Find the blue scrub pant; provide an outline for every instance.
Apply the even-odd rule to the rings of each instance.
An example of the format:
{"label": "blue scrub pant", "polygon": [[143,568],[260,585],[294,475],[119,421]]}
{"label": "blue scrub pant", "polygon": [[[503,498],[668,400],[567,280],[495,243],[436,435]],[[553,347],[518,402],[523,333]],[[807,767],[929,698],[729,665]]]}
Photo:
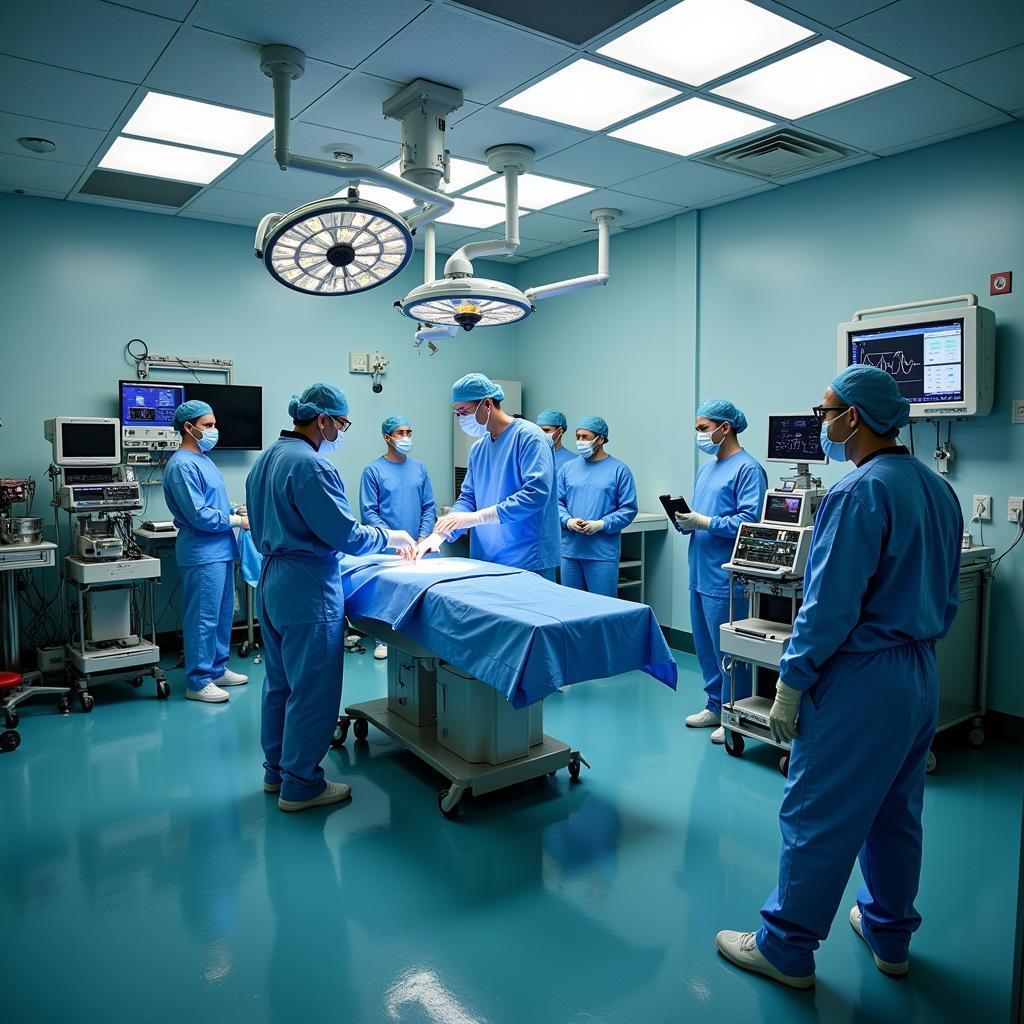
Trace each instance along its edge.
{"label": "blue scrub pant", "polygon": [[[730,699],[730,675],[722,671],[719,626],[729,621],[729,599],[713,597],[690,590],[690,612],[695,651],[702,674],[707,697],[706,708],[720,716],[722,704]],[[752,691],[752,674],[749,664],[735,662],[733,669],[733,677],[735,685],[735,696],[737,700],[750,696]],[[733,603],[734,617],[740,619],[748,616],[748,601],[741,596],[736,596]]]}
{"label": "blue scrub pant", "polygon": [[261,732],[266,782],[281,783],[280,798],[299,802],[316,797],[327,787],[320,763],[327,753],[339,713],[344,669],[344,604],[336,559],[286,558],[267,558],[259,589],[259,611],[266,669],[263,693]]}
{"label": "blue scrub pant", "polygon": [[937,728],[938,678],[932,645],[917,643],[867,654],[837,655],[828,663],[819,682],[803,694],[780,815],[782,846],[778,886],[762,909],[763,926],[756,937],[759,949],[781,972],[802,977],[814,971],[813,952],[828,934],[858,853],[864,881],[857,900],[863,915],[863,931],[872,950],[883,960],[897,964],[907,959],[910,939],[922,920],[913,906],[919,884],[922,844],[921,818],[927,754]]}
{"label": "blue scrub pant", "polygon": [[220,561],[180,567],[184,598],[183,637],[187,687],[196,692],[223,675],[228,663],[233,612],[233,561]]}
{"label": "blue scrub pant", "polygon": [[529,570],[543,578],[552,582],[555,582],[556,578],[556,567],[551,567],[551,568],[536,570]]}
{"label": "blue scrub pant", "polygon": [[610,560],[563,558],[561,564],[561,582],[563,586],[616,598],[618,591],[618,560]]}

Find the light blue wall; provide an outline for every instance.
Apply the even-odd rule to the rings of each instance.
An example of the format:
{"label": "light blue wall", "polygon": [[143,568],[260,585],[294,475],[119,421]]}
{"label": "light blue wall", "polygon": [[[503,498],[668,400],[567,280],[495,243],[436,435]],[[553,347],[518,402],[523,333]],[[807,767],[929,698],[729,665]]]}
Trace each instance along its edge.
{"label": "light blue wall", "polygon": [[[993,494],[995,515],[984,537],[1002,551],[1015,533],[1006,519],[1006,497],[1024,493],[1024,428],[1010,425],[1010,400],[1024,396],[1024,225],[1024,125],[1014,124],[822,177],[612,238],[612,281],[605,290],[551,300],[518,329],[517,343],[528,414],[548,405],[562,405],[571,418],[594,409],[607,417],[619,441],[613,450],[635,469],[642,508],[654,510],[659,492],[688,493],[696,458],[691,439],[693,414],[698,397],[725,395],[744,408],[752,425],[742,440],[757,458],[765,458],[765,419],[770,412],[798,411],[816,403],[835,370],[835,327],[858,308],[971,291],[997,313],[997,397],[993,415],[953,426],[957,459],[950,479],[967,509],[973,494]],[[1024,549],[1006,558],[997,577],[994,599],[990,705],[1005,712],[1024,714],[1018,647],[1024,616]],[[667,574],[672,584],[657,586],[654,603],[661,622],[688,630],[685,547],[671,536],[671,554],[655,572],[660,582]],[[595,245],[586,245],[517,267],[519,287],[593,272]],[[988,274],[1017,268],[1017,290],[1009,296],[988,297]],[[935,429],[923,426],[915,432],[919,455],[930,461]],[[833,482],[842,471],[829,466],[825,483]]]}

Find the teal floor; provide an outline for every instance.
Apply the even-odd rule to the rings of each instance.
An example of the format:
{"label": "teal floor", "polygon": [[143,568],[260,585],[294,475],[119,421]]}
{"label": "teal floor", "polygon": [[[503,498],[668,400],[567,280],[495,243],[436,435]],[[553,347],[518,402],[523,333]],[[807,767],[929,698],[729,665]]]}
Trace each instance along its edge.
{"label": "teal floor", "polygon": [[[23,705],[21,749],[0,757],[0,918],[3,928],[1,1020],[15,1022],[428,1022],[432,1024],[653,1024],[708,1021],[953,1022],[1007,1019],[1019,844],[1022,751],[991,740],[980,752],[951,744],[927,787],[925,864],[919,907],[926,921],[914,941],[910,979],[895,982],[880,975],[844,919],[858,876],[817,962],[817,990],[801,994],[734,970],[715,954],[717,929],[757,927],[759,906],[774,885],[778,849],[777,812],[783,786],[772,750],[756,745],[737,761],[680,723],[701,704],[693,660],[683,656],[679,695],[640,674],[570,688],[546,702],[546,731],[581,748],[593,767],[574,787],[565,774],[469,803],[458,821],[445,821],[435,808],[440,779],[378,733],[327,757],[327,776],[351,782],[355,800],[340,808],[284,816],[262,791],[258,733],[260,665],[249,668],[256,684],[234,689],[227,707],[185,702],[180,672],[170,674],[174,696],[161,704],[151,689],[98,688],[95,712],[61,717],[45,704]],[[348,701],[377,697],[385,691],[385,668],[367,655],[346,658]]]}

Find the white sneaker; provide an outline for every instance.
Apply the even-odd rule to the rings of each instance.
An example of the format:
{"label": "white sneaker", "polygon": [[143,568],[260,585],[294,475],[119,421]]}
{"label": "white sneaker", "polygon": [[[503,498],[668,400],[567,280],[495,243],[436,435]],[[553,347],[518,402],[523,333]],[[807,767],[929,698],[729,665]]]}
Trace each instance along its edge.
{"label": "white sneaker", "polygon": [[222,686],[242,685],[248,682],[248,676],[236,673],[227,668],[223,675],[217,679],[213,681],[214,685]]}
{"label": "white sneaker", "polygon": [[[887,962],[882,960],[871,950],[876,967],[883,973],[892,977],[903,977],[909,973],[909,960],[898,963]],[[862,913],[858,905],[854,905],[849,912],[849,920],[854,930],[864,941],[867,946],[871,949],[864,934],[862,924]]]}
{"label": "white sneaker", "polygon": [[316,797],[303,801],[290,801],[279,797],[278,806],[281,811],[294,812],[326,805],[338,803],[348,799],[351,794],[351,788],[346,784],[327,781],[325,790]]}
{"label": "white sneaker", "polygon": [[211,703],[223,703],[229,701],[230,697],[228,693],[212,682],[206,684],[203,688],[197,691],[188,688],[186,694],[187,699]]}
{"label": "white sneaker", "polygon": [[264,781],[263,786],[263,792],[270,794],[275,794],[280,792],[281,786],[281,782],[273,783]]}
{"label": "white sneaker", "polygon": [[344,641],[344,647],[351,649],[359,646],[360,637],[354,633],[351,632],[346,634]]}
{"label": "white sneaker", "polygon": [[725,734],[724,727],[720,726],[712,732],[711,737],[710,737],[712,744],[719,745],[723,745],[725,741]]}
{"label": "white sneaker", "polygon": [[382,643],[378,643],[375,647],[373,654],[373,658],[377,660],[387,660],[388,646]]}
{"label": "white sneaker", "polygon": [[716,937],[716,944],[719,951],[727,960],[744,970],[762,974],[787,986],[799,989],[809,989],[815,985],[815,973],[803,977],[786,975],[779,970],[761,953],[756,944],[756,932],[720,931]]}
{"label": "white sneaker", "polygon": [[692,728],[703,728],[716,727],[721,724],[720,717],[706,708],[700,712],[689,716],[685,720],[686,726]]}

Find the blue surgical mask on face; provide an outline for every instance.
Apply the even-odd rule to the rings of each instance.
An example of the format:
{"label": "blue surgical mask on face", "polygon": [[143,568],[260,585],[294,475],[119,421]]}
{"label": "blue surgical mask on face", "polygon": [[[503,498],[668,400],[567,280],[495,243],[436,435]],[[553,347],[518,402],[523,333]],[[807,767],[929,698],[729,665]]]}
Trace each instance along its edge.
{"label": "blue surgical mask on face", "polygon": [[403,455],[407,455],[413,450],[413,438],[401,437],[396,439],[392,443],[395,451]]}
{"label": "blue surgical mask on face", "polygon": [[576,445],[577,451],[580,457],[587,459],[591,458],[594,454],[594,443],[591,441],[583,441],[577,440]]}
{"label": "blue surgical mask on face", "polygon": [[463,432],[470,437],[479,438],[488,434],[488,424],[490,416],[490,409],[485,420],[482,424],[476,419],[476,409],[473,413],[460,414],[458,417],[459,425]]}
{"label": "blue surgical mask on face", "polygon": [[820,441],[823,452],[830,461],[839,462],[849,461],[849,456],[845,447],[857,431],[858,427],[842,442],[837,442],[831,439],[828,434],[830,422],[824,421],[821,426]]}
{"label": "blue surgical mask on face", "polygon": [[318,449],[318,453],[325,455],[338,450],[342,447],[345,434],[337,428],[337,424],[335,422],[336,436],[333,440],[328,439],[324,434]]}
{"label": "blue surgical mask on face", "polygon": [[717,455],[722,442],[715,443],[713,439],[714,435],[719,428],[714,429],[706,432],[696,432],[695,437],[695,442],[698,449],[703,453],[707,455]]}
{"label": "blue surgical mask on face", "polygon": [[201,452],[206,453],[213,449],[219,441],[219,432],[217,428],[201,429],[198,437],[192,436]]}

